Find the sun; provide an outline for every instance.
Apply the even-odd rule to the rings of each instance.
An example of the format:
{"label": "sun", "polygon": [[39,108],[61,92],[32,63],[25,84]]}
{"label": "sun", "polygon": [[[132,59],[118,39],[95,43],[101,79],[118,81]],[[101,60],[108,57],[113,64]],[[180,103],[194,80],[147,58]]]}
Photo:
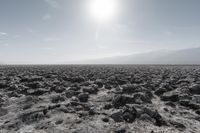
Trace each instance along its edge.
{"label": "sun", "polygon": [[107,21],[112,19],[116,13],[117,9],[117,5],[116,0],[90,0],[89,9],[89,11],[93,18],[94,17],[97,21],[104,22],[102,21]]}

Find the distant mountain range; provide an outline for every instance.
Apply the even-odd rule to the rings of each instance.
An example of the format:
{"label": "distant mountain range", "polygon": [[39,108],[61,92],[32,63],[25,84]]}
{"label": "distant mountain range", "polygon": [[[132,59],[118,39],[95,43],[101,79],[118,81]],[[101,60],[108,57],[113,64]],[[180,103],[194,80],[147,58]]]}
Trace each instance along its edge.
{"label": "distant mountain range", "polygon": [[[199,64],[200,66],[200,47],[196,47],[198,48],[193,48],[178,50],[162,50],[149,52],[145,53],[128,55],[124,56],[120,56],[110,57],[98,59],[86,60],[82,61],[70,62],[72,64],[159,64],[169,64],[176,65],[181,64],[179,65],[188,64]],[[5,62],[0,62],[0,66],[1,65],[5,64]],[[61,63],[64,64],[66,63]]]}
{"label": "distant mountain range", "polygon": [[90,64],[200,64],[200,47],[196,48],[192,48],[180,50],[164,50],[148,52],[149,53],[136,54],[125,56],[111,57],[93,60],[84,61],[83,63]]}

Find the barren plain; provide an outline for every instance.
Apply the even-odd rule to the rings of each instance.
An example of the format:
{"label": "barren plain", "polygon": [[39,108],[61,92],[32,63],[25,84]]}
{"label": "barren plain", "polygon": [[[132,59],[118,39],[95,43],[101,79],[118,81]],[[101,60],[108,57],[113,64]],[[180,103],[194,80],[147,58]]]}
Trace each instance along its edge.
{"label": "barren plain", "polygon": [[200,133],[200,66],[177,66],[125,65],[37,65],[11,66],[2,65],[0,68],[0,132],[4,133],[83,133]]}

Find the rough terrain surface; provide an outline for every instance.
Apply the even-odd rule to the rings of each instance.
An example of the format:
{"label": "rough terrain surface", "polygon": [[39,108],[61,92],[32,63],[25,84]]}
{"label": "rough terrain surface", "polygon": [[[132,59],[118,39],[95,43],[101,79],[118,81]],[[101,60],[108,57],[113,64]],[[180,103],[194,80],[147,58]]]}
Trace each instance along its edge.
{"label": "rough terrain surface", "polygon": [[0,133],[73,133],[200,133],[200,66],[159,66],[109,65],[66,65],[44,66],[0,66]]}

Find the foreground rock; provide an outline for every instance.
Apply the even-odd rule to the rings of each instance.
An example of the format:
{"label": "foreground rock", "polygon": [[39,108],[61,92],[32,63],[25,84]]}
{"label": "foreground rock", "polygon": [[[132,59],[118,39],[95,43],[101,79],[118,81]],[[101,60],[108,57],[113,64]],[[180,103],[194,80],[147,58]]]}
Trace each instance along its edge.
{"label": "foreground rock", "polygon": [[194,84],[190,86],[189,89],[192,94],[199,94],[200,96],[200,85],[196,84]]}
{"label": "foreground rock", "polygon": [[82,93],[78,95],[78,100],[79,98],[80,102],[87,102],[89,97],[90,96],[86,93]]}
{"label": "foreground rock", "polygon": [[5,133],[25,133],[36,132],[41,133],[45,132],[49,133],[53,132],[58,133],[70,132],[74,133],[126,133],[132,132],[141,133],[200,133],[200,71],[199,66],[153,66],[113,65],[87,65],[83,66],[79,65],[70,65],[44,66],[0,66],[0,132]]}

